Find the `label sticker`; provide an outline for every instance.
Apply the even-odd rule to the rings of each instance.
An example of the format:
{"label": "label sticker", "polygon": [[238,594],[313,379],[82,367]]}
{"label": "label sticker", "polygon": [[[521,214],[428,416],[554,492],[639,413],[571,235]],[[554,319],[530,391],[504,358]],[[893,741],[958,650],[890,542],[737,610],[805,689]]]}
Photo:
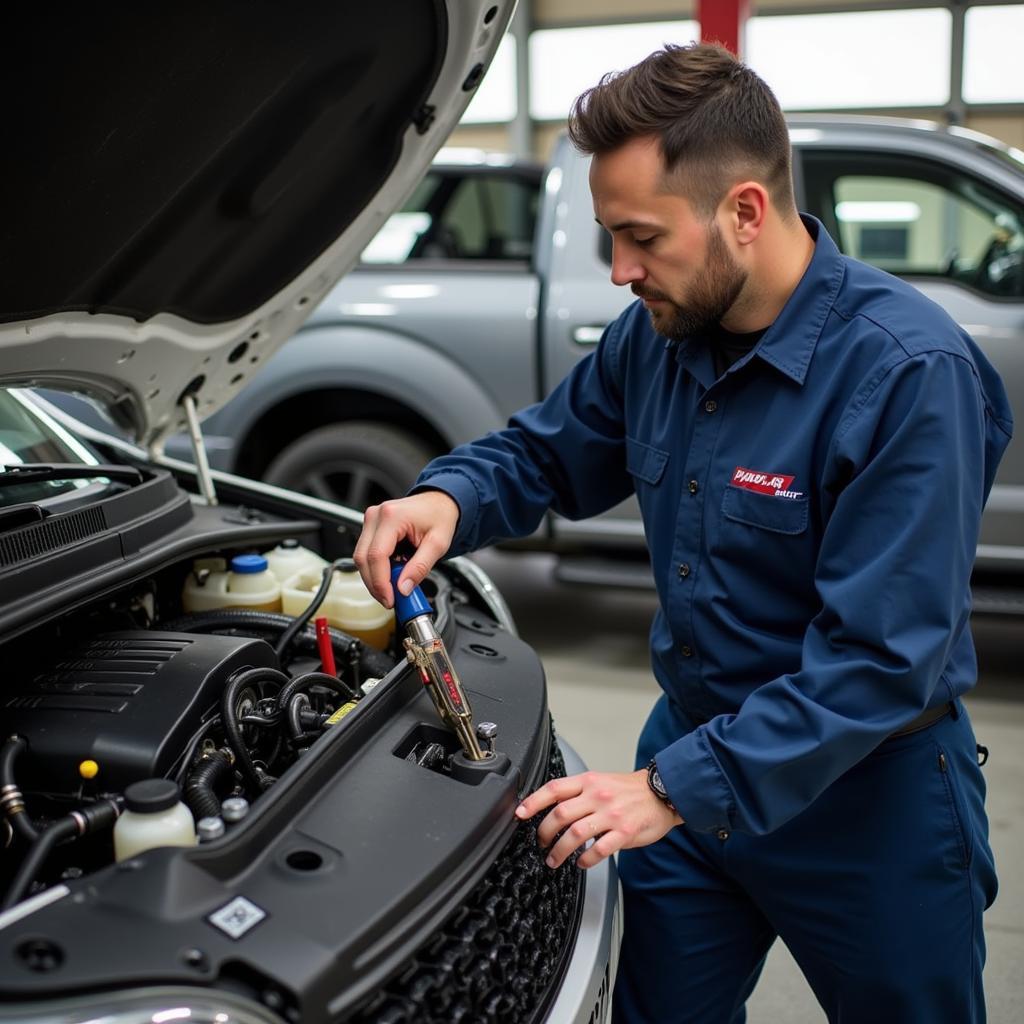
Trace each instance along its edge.
{"label": "label sticker", "polygon": [[238,940],[259,923],[267,916],[266,912],[244,897],[239,896],[235,898],[207,918],[209,922],[233,939]]}
{"label": "label sticker", "polygon": [[793,499],[802,497],[804,492],[794,491],[790,488],[796,476],[750,470],[744,467],[737,466],[734,471],[731,483],[735,486],[752,491],[777,497]]}
{"label": "label sticker", "polygon": [[357,707],[357,702],[351,701],[344,704],[335,711],[326,721],[326,725],[335,725]]}

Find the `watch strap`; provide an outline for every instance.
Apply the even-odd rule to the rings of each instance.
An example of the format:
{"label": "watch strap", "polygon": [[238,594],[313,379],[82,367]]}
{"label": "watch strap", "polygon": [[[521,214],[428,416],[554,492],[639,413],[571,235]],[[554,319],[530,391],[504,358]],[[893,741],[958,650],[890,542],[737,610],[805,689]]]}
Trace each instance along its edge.
{"label": "watch strap", "polygon": [[647,780],[650,790],[674,813],[678,814],[678,810],[673,803],[661,778],[655,758],[651,760],[646,767],[647,773]]}

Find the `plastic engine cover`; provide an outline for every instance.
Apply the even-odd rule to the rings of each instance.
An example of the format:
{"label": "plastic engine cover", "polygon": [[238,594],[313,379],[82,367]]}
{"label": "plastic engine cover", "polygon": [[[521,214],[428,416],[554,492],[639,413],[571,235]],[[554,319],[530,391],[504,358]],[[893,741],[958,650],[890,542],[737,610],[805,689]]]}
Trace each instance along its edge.
{"label": "plastic engine cover", "polygon": [[66,792],[80,787],[79,763],[90,758],[100,767],[95,783],[102,791],[118,790],[136,780],[167,775],[195,734],[209,710],[216,707],[226,683],[235,672],[246,667],[277,667],[273,648],[261,639],[147,631],[127,631],[101,635],[70,651],[29,682],[6,703],[8,729],[27,738],[23,777],[25,788]]}

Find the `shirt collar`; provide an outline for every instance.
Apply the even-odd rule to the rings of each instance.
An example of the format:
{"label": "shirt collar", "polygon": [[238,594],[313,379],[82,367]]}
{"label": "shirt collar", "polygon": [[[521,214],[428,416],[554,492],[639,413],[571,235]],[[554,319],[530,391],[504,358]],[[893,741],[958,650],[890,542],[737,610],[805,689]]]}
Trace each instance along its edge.
{"label": "shirt collar", "polygon": [[845,272],[845,266],[839,250],[820,221],[809,215],[801,214],[801,219],[815,243],[812,258],[801,280],[771,327],[767,330],[755,352],[763,360],[802,385],[819,338],[837,297]]}
{"label": "shirt collar", "polygon": [[[751,355],[739,361],[737,367],[756,355],[799,384],[803,383],[820,334],[835,302],[845,271],[843,259],[836,245],[819,220],[810,215],[801,214],[801,219],[815,243],[811,260],[800,281],[773,324],[765,333]],[[692,370],[710,370],[711,363],[704,344],[677,344],[670,340],[665,347],[675,348],[676,359]]]}

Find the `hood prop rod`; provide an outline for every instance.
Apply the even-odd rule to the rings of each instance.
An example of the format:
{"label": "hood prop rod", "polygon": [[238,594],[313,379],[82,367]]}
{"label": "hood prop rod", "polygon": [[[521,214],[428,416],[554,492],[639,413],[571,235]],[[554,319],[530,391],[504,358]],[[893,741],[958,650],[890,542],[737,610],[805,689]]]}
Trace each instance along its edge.
{"label": "hood prop rod", "polygon": [[200,489],[203,496],[209,506],[216,506],[218,501],[215,491],[196,406],[195,398],[191,390],[187,390],[181,397],[180,403],[184,410]]}

